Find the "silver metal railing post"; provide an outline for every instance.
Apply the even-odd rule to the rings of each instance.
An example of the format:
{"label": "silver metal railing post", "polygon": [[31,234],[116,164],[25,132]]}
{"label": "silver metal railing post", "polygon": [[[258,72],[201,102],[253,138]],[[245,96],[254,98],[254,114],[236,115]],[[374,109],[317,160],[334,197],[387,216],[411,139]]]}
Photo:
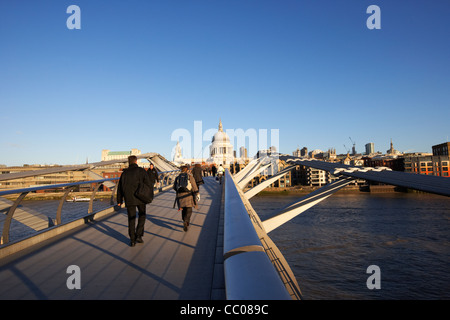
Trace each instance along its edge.
{"label": "silver metal railing post", "polygon": [[16,209],[20,203],[25,197],[25,196],[30,192],[26,191],[20,194],[20,196],[16,199],[14,203],[9,210],[6,219],[4,223],[2,235],[1,239],[0,244],[4,244],[9,242],[9,238],[10,226],[14,213]]}

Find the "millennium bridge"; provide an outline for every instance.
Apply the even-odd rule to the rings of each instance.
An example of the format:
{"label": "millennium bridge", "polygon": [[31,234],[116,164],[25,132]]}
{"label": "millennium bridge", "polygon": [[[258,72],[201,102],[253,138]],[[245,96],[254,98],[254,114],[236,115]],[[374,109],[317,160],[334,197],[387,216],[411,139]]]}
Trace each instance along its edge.
{"label": "millennium bridge", "polygon": [[[446,178],[391,171],[387,168],[353,167],[346,165],[283,155],[277,157],[290,165],[252,188],[247,188],[249,182],[257,175],[274,164],[274,159],[270,157],[254,159],[244,168],[233,175],[227,170],[222,184],[211,177],[204,177],[205,184],[201,186],[199,208],[193,211],[190,229],[184,233],[180,212],[174,208],[175,195],[172,186],[179,169],[155,152],[137,156],[153,163],[159,172],[160,184],[153,202],[148,204],[144,243],[130,248],[127,235],[128,225],[126,209],[117,206],[116,193],[118,178],[96,177],[90,170],[96,167],[127,161],[114,160],[75,166],[62,166],[21,173],[0,174],[0,182],[65,171],[90,171],[94,180],[10,190],[0,192],[0,206],[2,229],[0,249],[0,300],[111,300],[115,299],[192,300],[302,300],[301,289],[289,265],[269,235],[271,231],[330,196],[356,179],[363,179],[446,196],[450,196],[450,179]],[[298,164],[330,172],[338,179],[278,210],[269,218],[262,222],[248,200],[293,169]],[[70,193],[81,184],[96,185],[86,203],[86,212],[80,217],[70,219],[65,217],[63,209],[70,205],[67,200]],[[26,205],[22,202],[28,195],[46,189],[60,189],[61,198],[45,214]],[[112,191],[105,207],[94,209],[94,201],[100,186],[106,186]],[[32,231],[22,236],[20,226]],[[3,197],[17,196],[13,201]]]}

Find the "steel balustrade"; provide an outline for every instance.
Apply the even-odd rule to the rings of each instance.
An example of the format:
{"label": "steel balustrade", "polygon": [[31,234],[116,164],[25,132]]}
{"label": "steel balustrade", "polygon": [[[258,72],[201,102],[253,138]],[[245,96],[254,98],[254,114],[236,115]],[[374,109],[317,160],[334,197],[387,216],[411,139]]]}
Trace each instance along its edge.
{"label": "steel balustrade", "polygon": [[[15,194],[19,194],[12,205],[8,210],[3,226],[3,229],[0,241],[0,245],[9,244],[10,228],[16,210],[25,197],[31,192],[53,189],[62,189],[63,194],[59,202],[58,209],[57,209],[55,221],[49,220],[48,228],[60,226],[62,222],[62,217],[61,217],[63,205],[71,191],[73,191],[76,186],[90,184],[98,184],[93,190],[90,197],[87,215],[81,218],[88,219],[93,213],[93,203],[96,194],[102,184],[111,181],[116,181],[115,187],[111,189],[110,206],[101,211],[105,211],[113,208],[115,204],[114,200],[117,190],[117,184],[120,178],[104,178],[106,179],[84,181],[60,184],[55,184],[36,187],[0,191],[0,197]],[[155,189],[155,193],[164,191],[170,188],[174,181],[174,177],[180,170],[172,170],[170,171],[158,172],[160,183],[159,189]]]}
{"label": "steel balustrade", "polygon": [[[62,208],[65,201],[68,195],[76,186],[88,184],[97,184],[100,186],[102,182],[108,181],[112,181],[120,179],[118,178],[108,178],[110,179],[105,179],[70,183],[60,184],[47,185],[39,187],[33,187],[13,190],[1,191],[0,193],[0,197],[2,196],[20,193],[20,196],[15,200],[13,205],[10,208],[6,216],[6,219],[4,223],[2,235],[1,240],[1,244],[7,244],[9,240],[10,225],[13,218],[16,210],[19,205],[28,194],[28,193],[33,192],[51,189],[63,189],[64,191],[63,195],[60,200],[57,211],[55,221],[49,223],[49,227],[52,227],[53,225],[57,226],[61,224],[61,218]],[[95,188],[90,198],[89,207],[88,211],[92,208],[95,194],[98,188],[99,187]],[[113,194],[111,196],[111,207],[113,202]],[[114,193],[116,188],[113,188],[113,193]],[[92,212],[89,212],[90,215]]]}
{"label": "steel balustrade", "polygon": [[321,161],[313,159],[307,159],[286,155],[280,155],[279,158],[287,163],[295,165],[302,165],[330,172],[339,176],[346,176],[358,179],[362,179],[401,187],[446,196],[450,196],[450,180],[448,177],[425,175],[399,171],[394,171],[384,167],[370,168],[372,167],[355,167],[343,164]]}
{"label": "steel balustrade", "polygon": [[226,170],[225,175],[224,231],[224,264],[226,295],[228,300],[288,300],[292,299],[281,278],[270,259],[251,220],[248,212],[235,183],[228,170]]}

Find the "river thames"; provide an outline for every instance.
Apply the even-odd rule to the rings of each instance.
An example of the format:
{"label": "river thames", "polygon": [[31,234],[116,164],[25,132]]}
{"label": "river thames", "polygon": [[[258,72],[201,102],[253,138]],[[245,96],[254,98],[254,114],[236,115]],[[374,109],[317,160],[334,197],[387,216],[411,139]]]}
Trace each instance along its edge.
{"label": "river thames", "polygon": [[[268,234],[281,250],[296,276],[305,299],[416,299],[421,300],[450,298],[450,198],[422,193],[392,193],[380,194],[359,193],[355,194],[335,194]],[[261,195],[251,199],[252,206],[263,221],[277,209],[292,202],[303,195]],[[377,265],[380,269],[381,289],[368,289],[366,282],[371,275],[366,269],[371,265]]]}

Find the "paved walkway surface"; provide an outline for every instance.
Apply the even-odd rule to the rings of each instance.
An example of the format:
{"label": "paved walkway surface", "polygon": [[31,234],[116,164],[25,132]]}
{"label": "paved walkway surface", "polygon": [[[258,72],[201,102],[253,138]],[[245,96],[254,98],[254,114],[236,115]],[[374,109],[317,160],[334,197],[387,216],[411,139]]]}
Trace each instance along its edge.
{"label": "paved walkway surface", "polygon": [[[147,208],[147,217],[143,244],[138,244],[134,247],[129,246],[126,209],[122,208],[118,213],[54,240],[32,251],[0,261],[0,299],[60,299],[64,300],[125,299],[180,300],[212,300],[225,299],[223,275],[223,247],[222,186],[211,177],[205,177],[205,185],[200,186],[201,198],[198,210],[194,209],[189,230],[184,233],[181,218],[181,212],[173,208],[175,193],[169,190],[156,196],[154,201]],[[68,289],[67,280],[73,274],[66,272],[70,265],[78,265],[81,276],[81,289]]]}

